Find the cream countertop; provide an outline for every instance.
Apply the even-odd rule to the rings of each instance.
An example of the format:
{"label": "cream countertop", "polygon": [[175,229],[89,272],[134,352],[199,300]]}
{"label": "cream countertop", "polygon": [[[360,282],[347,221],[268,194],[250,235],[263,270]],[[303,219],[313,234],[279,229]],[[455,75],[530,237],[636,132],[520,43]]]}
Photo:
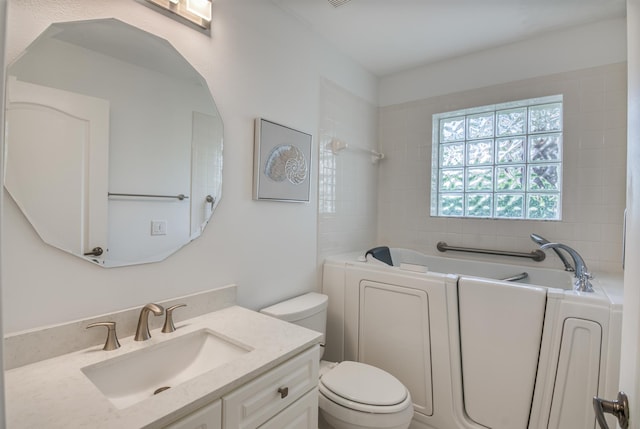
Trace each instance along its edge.
{"label": "cream countertop", "polygon": [[[159,428],[207,404],[319,342],[321,337],[319,333],[263,315],[238,306],[233,306],[175,324],[178,330],[170,334],[162,334],[159,329],[151,331],[152,339],[142,342],[135,342],[131,336],[120,340],[122,348],[109,352],[103,351],[101,345],[5,371],[6,413],[8,429],[36,428],[89,428],[93,429],[106,428]],[[82,372],[81,368],[205,328],[253,347],[253,351],[202,375],[124,409],[117,409]]]}

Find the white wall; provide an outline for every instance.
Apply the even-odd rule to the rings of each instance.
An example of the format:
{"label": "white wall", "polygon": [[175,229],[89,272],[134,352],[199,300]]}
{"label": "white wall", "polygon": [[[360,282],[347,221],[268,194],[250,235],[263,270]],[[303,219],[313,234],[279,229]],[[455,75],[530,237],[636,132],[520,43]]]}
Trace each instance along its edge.
{"label": "white wall", "polygon": [[626,60],[626,30],[625,19],[612,19],[549,33],[545,35],[432,64],[383,77],[380,82],[380,94],[379,105],[384,106],[498,84],[557,73],[582,69],[619,62]]}
{"label": "white wall", "polygon": [[[450,245],[529,252],[537,247],[529,238],[529,234],[537,233],[552,241],[560,241],[578,250],[592,271],[621,272],[622,225],[625,202],[626,155],[626,55],[607,56],[606,51],[626,46],[625,37],[620,40],[618,26],[624,28],[624,21],[617,21],[618,27],[612,26],[607,22],[593,25],[594,35],[598,35],[603,25],[612,31],[604,35],[611,43],[592,46],[593,65],[588,68],[579,53],[576,71],[563,71],[569,59],[557,65],[558,72],[550,74],[556,54],[553,50],[546,56],[544,49],[555,45],[553,39],[545,38],[452,60],[418,71],[401,86],[399,75],[383,80],[381,97],[387,100],[392,82],[399,98],[406,96],[401,87],[413,85],[416,93],[439,93],[435,87],[421,87],[421,83],[435,85],[430,79],[442,72],[450,78],[443,81],[443,90],[458,82],[460,90],[379,108],[379,132],[382,149],[388,156],[380,165],[378,243],[393,246],[413,248],[431,254],[440,254],[434,246],[442,239]],[[429,217],[430,199],[432,114],[465,108],[550,95],[564,94],[563,217],[561,222],[436,218]],[[527,50],[538,52],[537,60],[545,65],[537,77],[518,79],[516,75],[502,75],[500,69],[525,60]],[[558,45],[563,46],[566,56],[570,57],[584,46],[581,39],[565,40],[565,33],[558,33]],[[562,268],[558,258],[548,251],[548,258],[541,264],[526,260],[502,259],[507,262]],[[614,61],[607,65],[600,65],[601,61]],[[460,257],[479,257],[456,253]],[[487,86],[490,80],[498,80],[495,84]]]}
{"label": "white wall", "polygon": [[316,288],[317,214],[316,163],[313,167],[311,204],[301,204],[252,201],[253,119],[263,117],[314,135],[314,157],[317,153],[320,83],[324,77],[370,103],[377,99],[376,78],[314,36],[303,26],[268,1],[254,0],[218,0],[214,3],[212,33],[209,37],[157,13],[140,3],[128,0],[97,2],[90,0],[70,0],[62,2],[38,0],[32,2],[10,1],[7,20],[7,60],[11,61],[52,22],[113,17],[168,39],[207,80],[225,123],[224,172],[223,198],[202,236],[161,263],[113,269],[100,268],[43,244],[9,197],[5,195],[2,234],[4,315],[6,333],[77,319],[233,283],[239,284],[238,299],[240,304],[255,308]]}

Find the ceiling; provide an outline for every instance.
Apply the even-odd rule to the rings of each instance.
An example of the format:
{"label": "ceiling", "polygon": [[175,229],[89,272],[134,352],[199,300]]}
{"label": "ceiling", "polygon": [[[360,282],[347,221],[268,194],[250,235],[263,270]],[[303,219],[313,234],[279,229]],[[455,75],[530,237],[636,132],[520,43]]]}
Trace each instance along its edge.
{"label": "ceiling", "polygon": [[383,76],[422,65],[514,42],[547,32],[606,19],[621,18],[626,15],[626,0],[272,0],[279,6],[299,19],[317,33],[377,76]]}

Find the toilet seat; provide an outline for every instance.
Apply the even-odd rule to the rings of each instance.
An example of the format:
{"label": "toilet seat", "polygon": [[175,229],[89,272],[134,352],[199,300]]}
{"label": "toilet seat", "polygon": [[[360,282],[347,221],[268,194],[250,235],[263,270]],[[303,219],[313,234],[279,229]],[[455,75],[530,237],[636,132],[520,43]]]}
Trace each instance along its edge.
{"label": "toilet seat", "polygon": [[405,410],[412,402],[405,386],[392,375],[378,368],[359,362],[344,361],[338,364],[321,377],[319,383],[319,392],[329,400],[346,408],[367,413],[386,414],[395,413]]}

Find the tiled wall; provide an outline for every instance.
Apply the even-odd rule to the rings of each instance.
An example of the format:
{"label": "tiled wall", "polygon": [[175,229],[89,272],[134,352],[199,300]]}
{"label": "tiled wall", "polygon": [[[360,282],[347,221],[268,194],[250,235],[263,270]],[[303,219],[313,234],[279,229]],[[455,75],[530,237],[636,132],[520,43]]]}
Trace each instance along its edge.
{"label": "tiled wall", "polygon": [[[438,241],[443,240],[452,245],[501,249],[527,252],[536,248],[528,234],[535,232],[552,241],[560,241],[574,248],[581,254],[592,271],[621,272],[622,229],[626,181],[626,62],[519,81],[380,108],[378,125],[381,150],[388,156],[380,163],[378,214],[378,242],[392,246],[412,248],[429,254],[439,254],[435,247]],[[432,114],[471,107],[550,95],[564,94],[564,115],[563,218],[561,222],[435,218],[429,216],[430,198]],[[551,251],[543,263],[505,258],[487,257],[492,260],[561,268],[561,264]],[[457,253],[456,257],[470,257]]]}
{"label": "tiled wall", "polygon": [[[318,211],[318,264],[322,263],[327,255],[337,254],[372,247],[376,241],[377,217],[377,183],[379,164],[372,162],[371,156],[355,147],[377,150],[376,122],[377,118],[377,107],[324,79],[321,85],[320,127],[318,140],[319,150]],[[327,146],[334,137],[351,146],[335,155]]]}

